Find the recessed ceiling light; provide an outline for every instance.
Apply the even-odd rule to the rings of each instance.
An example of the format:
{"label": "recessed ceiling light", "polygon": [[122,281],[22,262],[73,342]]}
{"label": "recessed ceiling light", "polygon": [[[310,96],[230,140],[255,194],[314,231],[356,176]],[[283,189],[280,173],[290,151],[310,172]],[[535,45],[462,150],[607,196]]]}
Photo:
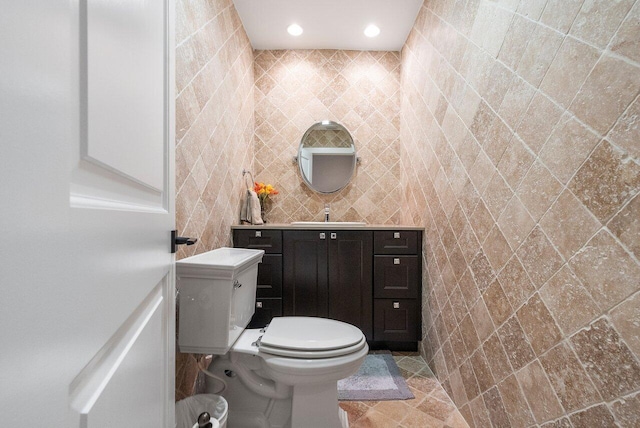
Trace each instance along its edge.
{"label": "recessed ceiling light", "polygon": [[291,24],[287,29],[288,33],[293,36],[298,36],[302,34],[303,33],[303,29],[299,25],[294,23],[295,24]]}
{"label": "recessed ceiling light", "polygon": [[371,37],[370,38],[378,36],[380,33],[380,29],[374,24],[370,24],[365,28],[364,33],[367,37]]}

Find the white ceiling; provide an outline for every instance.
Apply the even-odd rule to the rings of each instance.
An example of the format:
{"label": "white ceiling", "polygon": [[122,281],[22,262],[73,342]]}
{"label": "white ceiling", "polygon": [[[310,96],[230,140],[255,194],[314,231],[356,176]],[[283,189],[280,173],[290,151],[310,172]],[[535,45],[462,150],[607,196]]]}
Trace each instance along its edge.
{"label": "white ceiling", "polygon": [[[254,49],[332,49],[400,51],[412,27],[423,0],[233,0],[252,45]],[[376,38],[367,38],[363,32],[366,26],[371,23],[377,24],[381,31]],[[295,37],[288,34],[287,27],[295,22],[305,30],[301,36]]]}

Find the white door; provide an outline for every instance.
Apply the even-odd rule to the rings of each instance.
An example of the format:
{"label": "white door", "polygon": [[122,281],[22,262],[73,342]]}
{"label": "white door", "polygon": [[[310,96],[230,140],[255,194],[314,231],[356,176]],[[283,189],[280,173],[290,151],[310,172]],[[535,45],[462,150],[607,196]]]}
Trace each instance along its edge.
{"label": "white door", "polygon": [[170,231],[174,228],[173,134],[174,109],[173,0],[25,0],[3,1],[0,22],[0,427],[174,427],[174,259],[170,252]]}

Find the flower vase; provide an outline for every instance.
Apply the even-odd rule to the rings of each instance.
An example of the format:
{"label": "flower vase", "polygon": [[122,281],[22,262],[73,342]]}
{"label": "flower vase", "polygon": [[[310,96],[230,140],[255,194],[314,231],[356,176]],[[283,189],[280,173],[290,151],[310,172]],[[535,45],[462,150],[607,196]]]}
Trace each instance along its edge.
{"label": "flower vase", "polygon": [[261,216],[263,223],[267,224],[266,213],[266,201],[261,199],[260,202]]}

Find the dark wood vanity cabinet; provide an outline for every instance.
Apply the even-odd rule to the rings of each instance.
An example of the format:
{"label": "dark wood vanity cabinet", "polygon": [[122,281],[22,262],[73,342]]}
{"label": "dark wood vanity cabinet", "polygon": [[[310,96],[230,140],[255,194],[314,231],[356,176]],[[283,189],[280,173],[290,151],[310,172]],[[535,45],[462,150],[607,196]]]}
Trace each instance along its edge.
{"label": "dark wood vanity cabinet", "polygon": [[350,323],[361,328],[371,346],[402,350],[415,350],[421,337],[421,246],[422,232],[418,230],[341,230],[321,229],[309,230],[287,229],[281,230],[240,228],[233,230],[233,242],[236,247],[265,249],[265,255],[258,269],[258,282],[256,312],[250,324],[251,328],[264,327],[273,316],[313,316],[326,317]]}

